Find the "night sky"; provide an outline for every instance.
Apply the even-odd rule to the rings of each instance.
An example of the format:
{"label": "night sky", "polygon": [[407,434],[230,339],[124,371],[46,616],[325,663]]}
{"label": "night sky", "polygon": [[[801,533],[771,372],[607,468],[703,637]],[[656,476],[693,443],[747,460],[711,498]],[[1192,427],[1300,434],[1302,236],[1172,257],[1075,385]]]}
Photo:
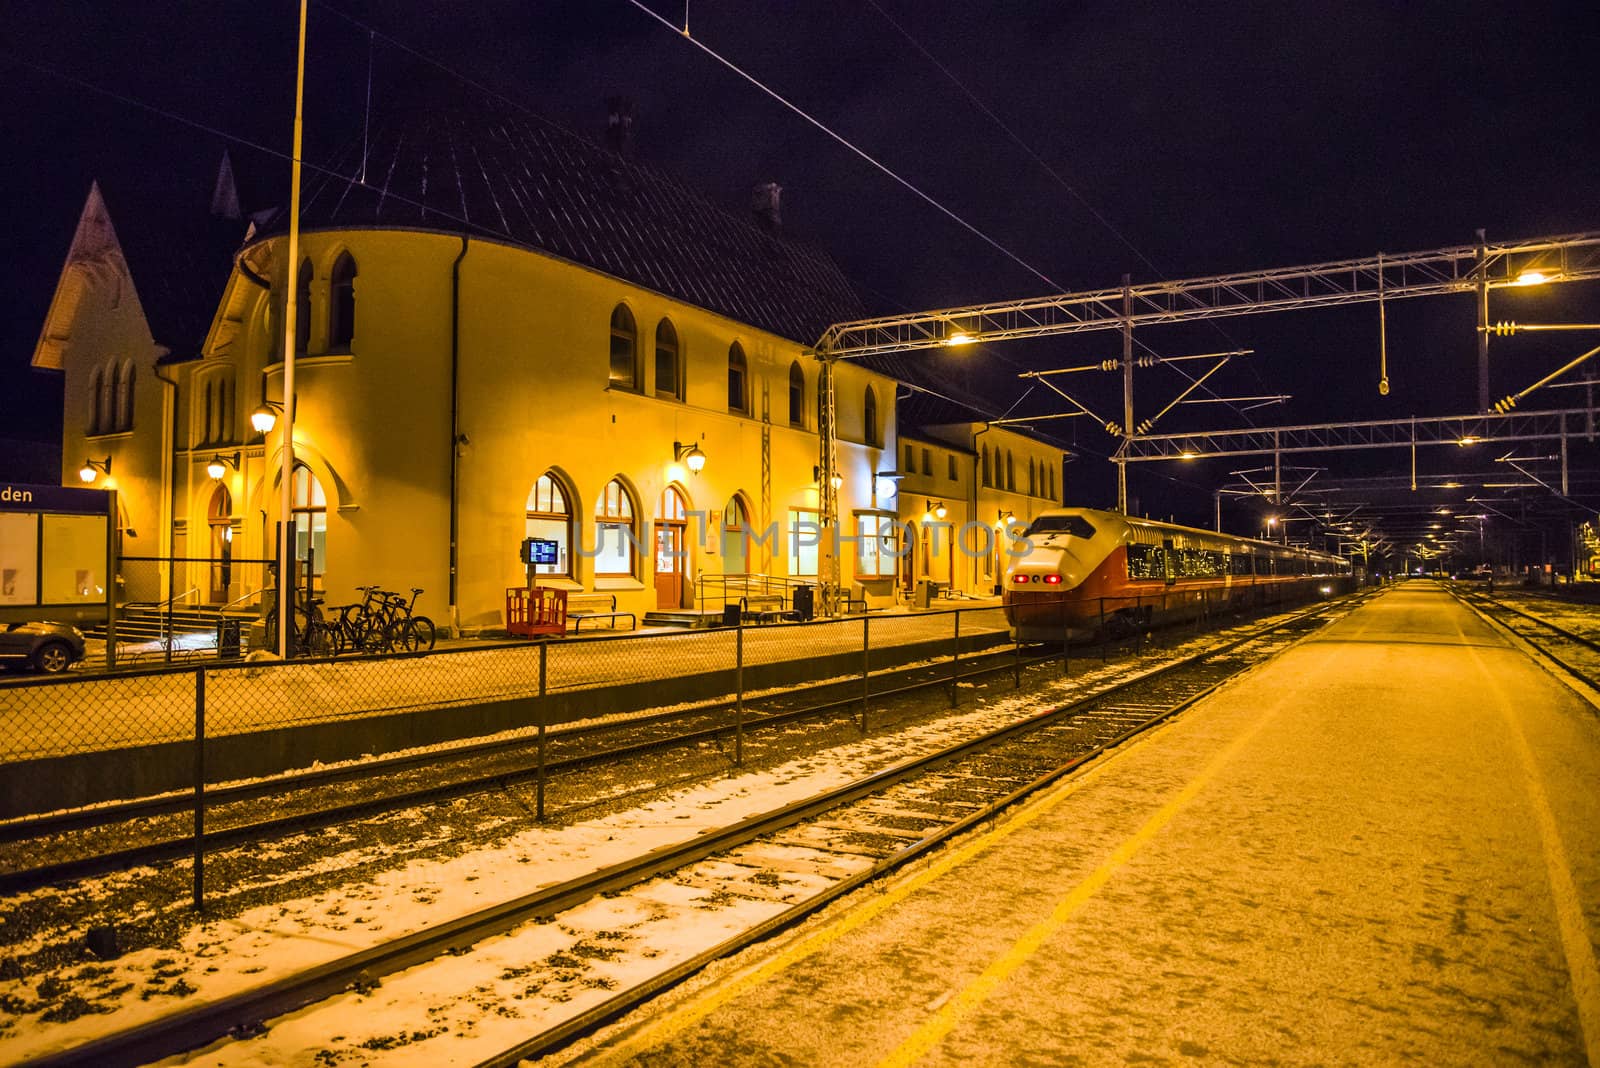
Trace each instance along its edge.
{"label": "night sky", "polygon": [[[370,80],[373,111],[470,92],[458,74],[582,135],[599,137],[608,94],[635,100],[637,155],[733,210],[746,211],[753,181],[782,183],[785,230],[828,249],[876,311],[891,312],[1136,282],[1471,243],[1476,227],[1507,240],[1600,229],[1600,19],[1591,3],[998,4],[893,0],[743,3],[692,0],[691,35],[767,84],[1009,250],[1028,270],[961,228],[625,0],[361,4],[311,5],[305,159],[315,166],[361,132]],[[52,381],[27,366],[88,183],[100,177],[111,203],[205,186],[225,145],[260,198],[286,197],[287,166],[250,145],[288,152],[296,6],[280,0],[212,4],[54,3],[11,7],[0,55],[1,210],[5,221],[2,438],[56,440],[59,403]],[[1467,296],[1390,306],[1391,396],[1378,397],[1375,308],[1231,319],[1143,333],[1142,341],[1166,355],[1253,346],[1260,354],[1218,378],[1221,394],[1293,393],[1290,404],[1248,413],[1260,423],[1296,423],[1470,412],[1475,405],[1474,307]],[[953,385],[1007,410],[1024,393],[1015,372],[1114,357],[1120,342],[1109,332],[929,357]],[[1145,509],[1209,520],[1211,486],[1228,472],[1138,471]],[[1568,320],[1600,315],[1592,285],[1499,297],[1492,317]],[[1524,342],[1495,361],[1495,395],[1524,386],[1581,350],[1572,337]],[[1080,419],[1054,426],[1086,458],[1072,469],[1092,503],[1104,503],[1106,436]],[[1244,417],[1212,405],[1171,415],[1159,430],[1239,425]],[[1140,378],[1141,417],[1163,404],[1181,384],[1169,371]],[[1082,384],[1087,399],[1116,416],[1114,381]],[[650,0],[648,6],[681,27],[684,4]],[[1056,411],[1035,391],[1016,411]],[[180,115],[210,133],[137,105]],[[1369,470],[1401,462],[1367,457]]]}

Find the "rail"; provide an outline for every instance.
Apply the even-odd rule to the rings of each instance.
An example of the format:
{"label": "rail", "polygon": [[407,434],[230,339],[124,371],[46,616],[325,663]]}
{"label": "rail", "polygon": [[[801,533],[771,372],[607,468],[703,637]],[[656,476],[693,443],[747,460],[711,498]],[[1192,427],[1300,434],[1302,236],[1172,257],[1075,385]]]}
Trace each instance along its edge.
{"label": "rail", "polygon": [[175,594],[163,601],[135,602],[129,602],[122,606],[123,611],[148,608],[162,610],[169,609],[180,601],[187,603],[192,595],[198,604],[200,589],[197,585],[179,594]]}
{"label": "rail", "polygon": [[815,585],[815,580],[751,573],[739,574],[701,575],[696,582],[696,607],[700,609],[740,604],[752,597],[781,597],[783,609],[793,609],[794,590]]}

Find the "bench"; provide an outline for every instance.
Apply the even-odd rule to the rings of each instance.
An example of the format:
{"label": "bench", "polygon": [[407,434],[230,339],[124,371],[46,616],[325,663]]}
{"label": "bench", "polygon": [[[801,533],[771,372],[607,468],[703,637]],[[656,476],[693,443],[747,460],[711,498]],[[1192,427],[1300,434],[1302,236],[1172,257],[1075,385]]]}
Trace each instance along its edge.
{"label": "bench", "polygon": [[780,594],[748,594],[740,600],[742,618],[748,620],[752,619],[760,623],[768,623],[799,620],[798,613],[785,607],[785,598]]}
{"label": "bench", "polygon": [[572,630],[577,633],[585,620],[610,620],[614,628],[619,618],[628,618],[631,629],[637,629],[637,618],[635,612],[617,611],[615,594],[588,592],[584,593],[568,593],[566,600],[566,619]]}

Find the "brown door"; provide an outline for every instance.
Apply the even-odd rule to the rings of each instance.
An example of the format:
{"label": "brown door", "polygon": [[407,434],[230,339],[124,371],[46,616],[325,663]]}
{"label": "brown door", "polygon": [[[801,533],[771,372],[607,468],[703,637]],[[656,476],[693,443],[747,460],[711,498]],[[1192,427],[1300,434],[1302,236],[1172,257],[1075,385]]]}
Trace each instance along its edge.
{"label": "brown door", "polygon": [[669,486],[662,494],[655,523],[655,582],[659,609],[677,609],[685,606],[686,577],[688,572],[687,547],[687,508],[683,497],[676,488]]}
{"label": "brown door", "polygon": [[655,527],[656,555],[655,584],[659,609],[678,609],[682,606],[686,559],[684,550],[686,530],[685,524],[669,521],[658,521]]}

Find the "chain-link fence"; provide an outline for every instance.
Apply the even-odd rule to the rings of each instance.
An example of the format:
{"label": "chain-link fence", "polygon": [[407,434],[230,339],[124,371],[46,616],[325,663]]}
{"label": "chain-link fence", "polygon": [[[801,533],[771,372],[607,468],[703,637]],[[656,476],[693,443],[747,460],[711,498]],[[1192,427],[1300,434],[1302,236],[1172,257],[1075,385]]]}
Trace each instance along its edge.
{"label": "chain-link fence", "polygon": [[123,556],[118,563],[118,613],[113,625],[92,630],[90,637],[106,641],[105,662],[109,665],[193,663],[202,660],[235,658],[249,653],[252,625],[276,602],[276,567],[273,559],[237,558],[226,554],[214,557]]}

